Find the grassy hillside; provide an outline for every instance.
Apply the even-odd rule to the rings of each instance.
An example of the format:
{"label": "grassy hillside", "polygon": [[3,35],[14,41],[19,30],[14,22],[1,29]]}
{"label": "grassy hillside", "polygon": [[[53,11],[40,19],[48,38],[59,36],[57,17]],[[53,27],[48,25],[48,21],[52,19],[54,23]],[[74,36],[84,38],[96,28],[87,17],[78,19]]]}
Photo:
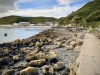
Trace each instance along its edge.
{"label": "grassy hillside", "polygon": [[3,24],[12,24],[16,22],[16,23],[21,22],[26,22],[35,23],[35,24],[39,23],[52,22],[56,21],[58,19],[51,17],[27,17],[15,16],[11,15],[13,16],[9,16],[0,18],[0,25]]}
{"label": "grassy hillside", "polygon": [[82,25],[86,27],[93,26],[91,27],[95,27],[99,25],[100,23],[100,0],[96,0],[89,2],[86,4],[81,8],[75,12],[72,12],[71,14],[64,18],[58,21],[59,23],[59,25],[67,25],[73,23],[81,26]]}

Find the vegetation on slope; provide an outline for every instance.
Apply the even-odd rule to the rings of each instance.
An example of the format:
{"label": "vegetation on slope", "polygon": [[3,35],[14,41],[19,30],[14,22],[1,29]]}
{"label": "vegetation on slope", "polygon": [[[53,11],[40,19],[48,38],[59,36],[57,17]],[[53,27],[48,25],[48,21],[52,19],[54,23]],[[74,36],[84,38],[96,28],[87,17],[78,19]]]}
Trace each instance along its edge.
{"label": "vegetation on slope", "polygon": [[74,23],[80,26],[82,25],[83,26],[90,27],[88,26],[97,27],[100,23],[100,0],[96,0],[89,2],[86,4],[81,8],[75,12],[72,12],[71,14],[64,18],[58,21],[59,23],[59,25],[65,25],[69,24]]}
{"label": "vegetation on slope", "polygon": [[27,17],[15,16],[11,15],[13,16],[9,16],[1,18],[0,19],[0,25],[5,24],[10,24],[22,22],[28,22],[36,24],[39,23],[52,22],[56,21],[58,19],[51,17]]}

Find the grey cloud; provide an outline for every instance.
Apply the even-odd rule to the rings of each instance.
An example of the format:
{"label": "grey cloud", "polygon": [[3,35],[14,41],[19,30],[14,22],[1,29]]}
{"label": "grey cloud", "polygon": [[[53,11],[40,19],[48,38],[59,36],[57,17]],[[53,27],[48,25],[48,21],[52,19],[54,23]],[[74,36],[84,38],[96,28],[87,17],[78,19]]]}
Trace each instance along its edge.
{"label": "grey cloud", "polygon": [[4,13],[8,11],[9,10],[13,10],[17,8],[16,6],[16,2],[20,0],[0,0],[0,13]]}

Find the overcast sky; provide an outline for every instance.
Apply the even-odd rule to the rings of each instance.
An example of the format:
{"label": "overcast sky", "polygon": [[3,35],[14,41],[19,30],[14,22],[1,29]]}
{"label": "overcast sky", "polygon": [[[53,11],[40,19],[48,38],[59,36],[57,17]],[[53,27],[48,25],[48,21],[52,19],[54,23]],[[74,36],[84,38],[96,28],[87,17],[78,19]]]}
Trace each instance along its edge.
{"label": "overcast sky", "polygon": [[78,10],[80,8],[85,4],[91,0],[0,0],[0,17],[2,17],[12,15],[24,16],[37,17],[39,16],[52,17],[58,18],[67,16],[69,14],[74,11]]}

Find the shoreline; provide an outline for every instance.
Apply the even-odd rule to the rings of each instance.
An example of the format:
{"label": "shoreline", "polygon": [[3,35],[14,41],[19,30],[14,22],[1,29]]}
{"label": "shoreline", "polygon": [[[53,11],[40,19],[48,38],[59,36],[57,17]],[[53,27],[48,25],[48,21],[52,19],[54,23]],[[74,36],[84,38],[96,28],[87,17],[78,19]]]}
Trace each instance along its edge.
{"label": "shoreline", "polygon": [[[46,70],[48,74],[53,74],[57,75],[59,74],[63,75],[67,74],[71,74],[71,72],[73,72],[71,65],[69,67],[67,66],[71,63],[75,63],[77,56],[78,58],[78,53],[76,49],[75,51],[75,47],[78,47],[79,49],[82,44],[82,41],[80,40],[79,45],[79,48],[78,46],[78,42],[76,42],[80,39],[82,39],[84,37],[82,33],[84,32],[82,31],[75,31],[70,33],[70,31],[66,31],[68,30],[61,28],[57,28],[59,29],[48,29],[35,35],[23,40],[17,39],[11,43],[5,43],[0,45],[0,50],[5,52],[2,53],[4,54],[1,54],[3,61],[1,59],[0,64],[0,66],[5,65],[5,67],[0,69],[2,72],[2,74],[6,74],[13,71],[16,71],[12,73],[14,74],[16,73],[21,74],[23,72],[29,73],[29,69],[34,68],[32,69],[38,70],[31,73],[31,74],[40,75],[42,73],[44,75],[45,75],[46,71],[45,73]],[[49,71],[48,72],[46,68],[48,68]],[[5,62],[5,64],[1,63],[4,62]],[[7,69],[7,71],[4,70]],[[80,33],[82,34],[77,34]],[[77,33],[74,33],[75,32]],[[42,63],[39,63],[40,62]],[[38,71],[38,74],[37,73]]]}
{"label": "shoreline", "polygon": [[6,25],[0,25],[0,28],[52,28],[54,26],[18,26]]}

